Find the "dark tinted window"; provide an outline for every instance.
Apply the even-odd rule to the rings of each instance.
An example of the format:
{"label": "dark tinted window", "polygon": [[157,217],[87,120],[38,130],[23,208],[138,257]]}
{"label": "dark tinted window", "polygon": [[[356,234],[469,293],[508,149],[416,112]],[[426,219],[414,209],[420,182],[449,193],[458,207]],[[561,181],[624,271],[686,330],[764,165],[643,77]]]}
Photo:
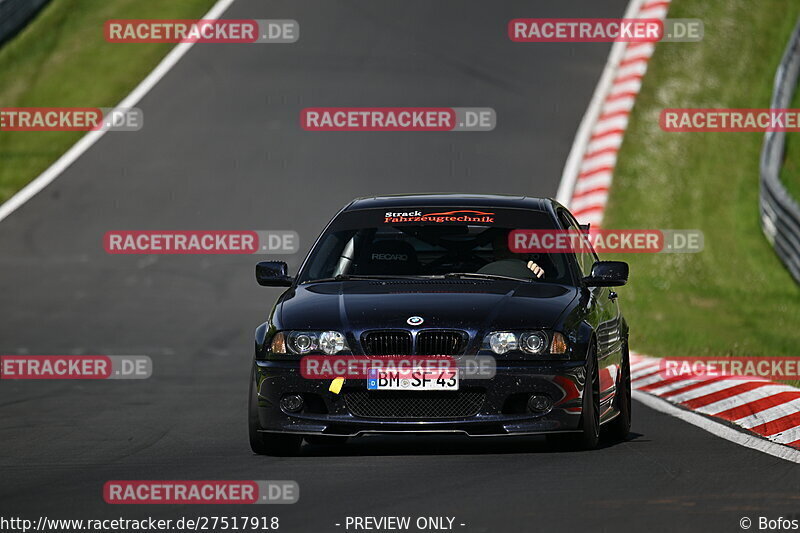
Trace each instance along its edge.
{"label": "dark tinted window", "polygon": [[545,270],[544,282],[570,283],[571,279],[566,254],[512,253],[508,247],[508,233],[515,229],[558,229],[557,223],[545,212],[516,209],[425,208],[421,209],[366,210],[342,213],[332,224],[312,251],[309,260],[300,275],[300,282],[343,275],[410,276],[435,276],[458,272],[483,273],[530,279],[537,278],[528,267],[528,261],[533,261]]}
{"label": "dark tinted window", "polygon": [[[588,276],[591,272],[592,266],[597,259],[590,242],[588,238],[585,241],[585,248],[575,252],[575,254],[579,268],[583,276]],[[562,223],[565,227],[565,229],[570,229],[576,232],[583,233],[579,225],[575,219],[565,210],[560,210],[559,215],[562,219]]]}

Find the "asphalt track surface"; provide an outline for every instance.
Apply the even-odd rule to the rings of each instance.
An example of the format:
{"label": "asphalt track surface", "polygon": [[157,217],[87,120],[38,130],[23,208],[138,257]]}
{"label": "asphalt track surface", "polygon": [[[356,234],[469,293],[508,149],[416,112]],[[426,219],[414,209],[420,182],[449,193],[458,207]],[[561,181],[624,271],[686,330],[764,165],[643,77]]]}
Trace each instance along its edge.
{"label": "asphalt track surface", "polygon": [[[508,41],[504,25],[513,17],[619,17],[626,4],[620,0],[577,2],[280,2],[236,1],[226,18],[293,18],[301,22],[301,41],[291,45],[196,45],[138,105],[145,113],[145,128],[138,133],[108,133],[49,187],[0,224],[0,354],[150,354],[156,374],[148,381],[60,382],[1,382],[0,393],[0,516],[67,518],[226,515],[278,515],[282,531],[340,531],[345,516],[454,516],[460,531],[685,530],[738,531],[741,516],[790,516],[800,511],[798,466],[729,442],[635,403],[632,440],[590,452],[558,452],[538,438],[470,440],[460,436],[364,436],[339,451],[308,445],[297,459],[253,456],[247,443],[245,413],[253,328],[264,319],[278,291],[257,287],[253,278],[254,256],[106,256],[101,235],[112,229],[293,229],[300,234],[303,254],[326,221],[351,197],[384,193],[440,191],[555,195],[563,162],[608,53],[608,45],[566,44],[522,45]],[[291,506],[109,506],[102,501],[102,485],[110,479],[291,479],[300,482],[301,501]],[[311,133],[299,129],[299,110],[309,106],[415,106],[494,107],[499,123],[492,133]],[[288,257],[293,272],[303,255]]]}

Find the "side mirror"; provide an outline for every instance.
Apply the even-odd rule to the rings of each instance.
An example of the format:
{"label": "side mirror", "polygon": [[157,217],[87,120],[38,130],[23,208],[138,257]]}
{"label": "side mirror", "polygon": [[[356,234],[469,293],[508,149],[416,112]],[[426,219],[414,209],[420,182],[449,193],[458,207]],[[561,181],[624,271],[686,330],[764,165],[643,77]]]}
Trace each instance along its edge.
{"label": "side mirror", "polygon": [[629,272],[629,267],[627,263],[619,261],[596,261],[592,267],[591,274],[583,278],[584,285],[591,287],[606,287],[621,286],[627,283]]}
{"label": "side mirror", "polygon": [[285,287],[291,286],[293,279],[288,274],[288,267],[286,263],[281,261],[263,261],[256,264],[256,279],[260,286]]}

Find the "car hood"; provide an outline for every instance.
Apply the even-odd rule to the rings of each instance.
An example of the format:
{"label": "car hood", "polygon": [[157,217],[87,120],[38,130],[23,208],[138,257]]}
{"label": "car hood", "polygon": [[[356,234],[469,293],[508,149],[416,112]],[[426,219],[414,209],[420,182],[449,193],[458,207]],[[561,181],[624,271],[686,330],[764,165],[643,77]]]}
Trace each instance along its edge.
{"label": "car hood", "polygon": [[346,331],[373,329],[409,328],[407,321],[410,316],[420,316],[424,321],[420,328],[452,328],[478,330],[498,329],[552,328],[567,307],[577,298],[577,288],[557,284],[486,280],[403,280],[373,281],[305,283],[285,293],[279,302],[274,317],[278,319],[279,329],[330,329]]}

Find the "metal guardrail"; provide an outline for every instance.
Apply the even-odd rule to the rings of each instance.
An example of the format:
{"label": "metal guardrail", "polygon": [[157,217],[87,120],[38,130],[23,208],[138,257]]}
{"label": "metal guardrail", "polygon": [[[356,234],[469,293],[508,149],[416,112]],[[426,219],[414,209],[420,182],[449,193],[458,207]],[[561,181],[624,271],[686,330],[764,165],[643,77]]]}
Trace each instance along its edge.
{"label": "metal guardrail", "polygon": [[[762,230],[780,258],[797,282],[800,283],[800,205],[790,194],[780,179],[779,175],[784,158],[785,140],[785,132],[767,132],[763,144],[760,162],[760,210]],[[776,73],[772,98],[770,106],[774,109],[789,107],[800,76],[800,18],[788,43]]]}
{"label": "metal guardrail", "polygon": [[14,36],[49,0],[0,0],[0,44]]}

